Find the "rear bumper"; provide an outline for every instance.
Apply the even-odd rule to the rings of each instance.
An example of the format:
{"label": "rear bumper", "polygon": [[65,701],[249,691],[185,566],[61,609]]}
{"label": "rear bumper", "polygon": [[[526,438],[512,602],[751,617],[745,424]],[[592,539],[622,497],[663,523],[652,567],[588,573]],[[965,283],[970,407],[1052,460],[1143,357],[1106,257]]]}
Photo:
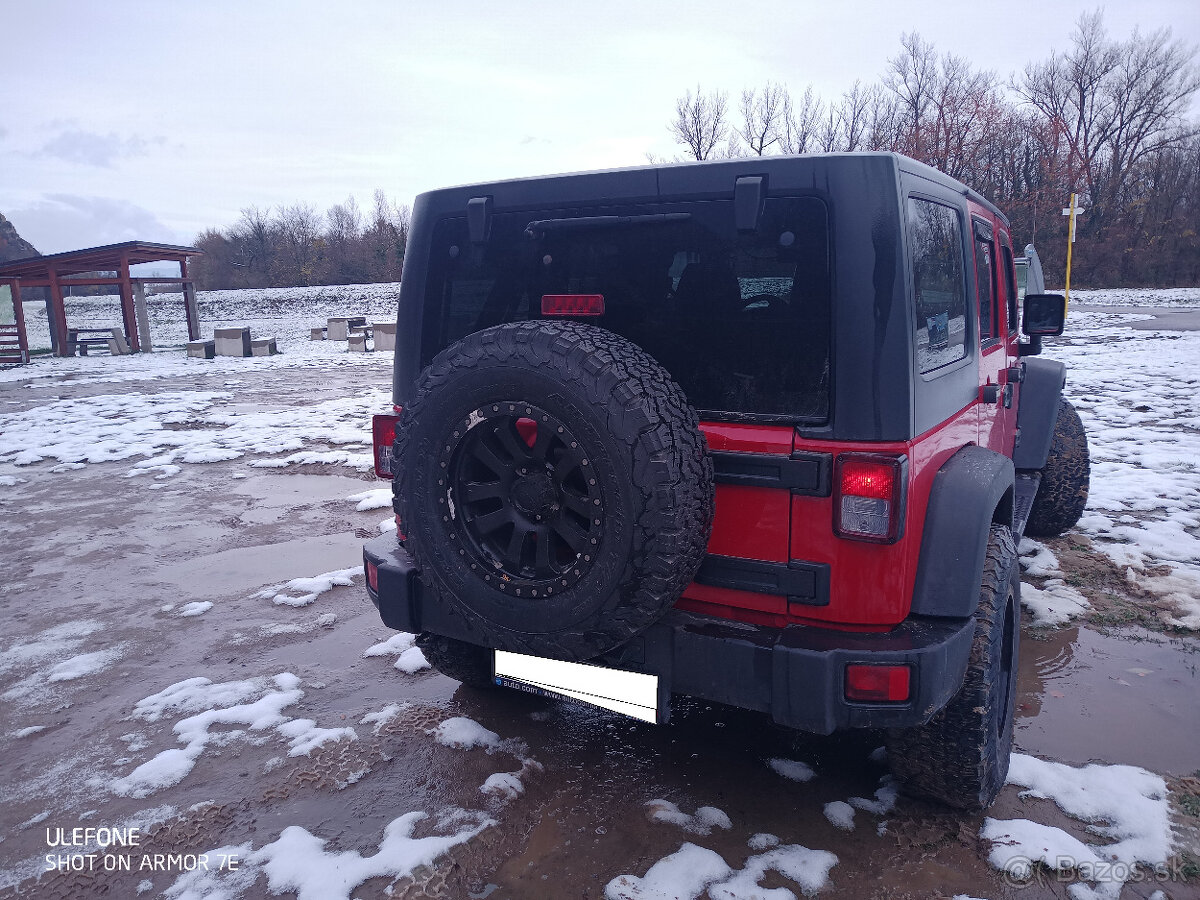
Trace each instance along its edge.
{"label": "rear bumper", "polygon": [[[963,683],[974,633],[974,620],[911,617],[888,633],[854,633],[804,626],[770,628],[704,617],[676,610],[632,641],[592,662],[659,676],[665,694],[677,693],[770,714],[781,725],[821,734],[847,728],[906,727],[925,723],[950,700]],[[378,591],[368,586],[368,594],[388,627],[407,632],[431,632],[463,640],[455,620],[431,604],[423,604],[418,573],[408,553],[396,543],[395,535],[383,535],[364,546],[364,562],[378,566]],[[844,696],[845,667],[852,664],[905,664],[911,667],[911,695],[907,702],[870,704],[847,701]]]}

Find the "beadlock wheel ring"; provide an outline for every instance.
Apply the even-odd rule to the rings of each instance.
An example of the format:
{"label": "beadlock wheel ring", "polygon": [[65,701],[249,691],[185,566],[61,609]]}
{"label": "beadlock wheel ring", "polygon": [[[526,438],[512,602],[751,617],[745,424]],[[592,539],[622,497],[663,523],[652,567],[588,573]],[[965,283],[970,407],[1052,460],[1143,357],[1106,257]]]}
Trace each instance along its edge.
{"label": "beadlock wheel ring", "polygon": [[442,523],[460,554],[484,583],[517,597],[550,597],[572,587],[591,569],[603,534],[604,508],[598,478],[581,443],[559,418],[534,404],[515,399],[491,402],[469,413],[443,441],[439,463],[439,506],[443,508]]}

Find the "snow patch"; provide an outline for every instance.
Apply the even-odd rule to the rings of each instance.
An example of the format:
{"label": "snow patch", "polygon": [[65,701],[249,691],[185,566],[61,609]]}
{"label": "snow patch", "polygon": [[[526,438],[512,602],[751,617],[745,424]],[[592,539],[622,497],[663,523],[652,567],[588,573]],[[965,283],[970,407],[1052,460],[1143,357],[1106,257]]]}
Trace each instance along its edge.
{"label": "snow patch", "polygon": [[609,882],[605,888],[605,900],[694,900],[710,885],[729,876],[732,870],[722,857],[714,851],[685,842],[678,851],[658,861],[641,878],[631,874],[620,875]]}
{"label": "snow patch", "polygon": [[705,806],[697,808],[694,814],[684,813],[675,803],[662,799],[654,799],[646,803],[648,819],[652,822],[662,822],[675,825],[691,833],[699,835],[709,835],[715,827],[727,830],[733,826],[727,814],[715,807]]}
{"label": "snow patch", "polygon": [[253,599],[270,599],[274,604],[301,607],[311,604],[322,594],[330,591],[336,586],[353,586],[353,579],[363,571],[361,565],[344,569],[336,570],[305,578],[296,578],[284,583],[271,586],[253,595]]}
{"label": "snow patch", "polygon": [[356,511],[367,511],[392,507],[393,493],[391,488],[386,488],[369,490],[348,496],[345,500],[357,503]]}
{"label": "snow patch", "polygon": [[1033,625],[1040,627],[1052,627],[1066,624],[1069,620],[1080,615],[1088,609],[1090,604],[1080,592],[1066,584],[1062,579],[1049,579],[1041,589],[1023,581],[1021,585],[1021,604],[1033,614]]}
{"label": "snow patch", "polygon": [[491,774],[479,788],[481,793],[492,795],[511,800],[521,795],[526,791],[518,773],[501,772]]}
{"label": "snow patch", "polygon": [[825,804],[824,809],[825,817],[836,827],[845,831],[852,831],[854,827],[854,819],[855,809],[850,804],[843,801],[833,801]]}
{"label": "snow patch", "polygon": [[499,748],[500,739],[498,734],[487,729],[473,720],[465,717],[452,717],[442,722],[430,732],[438,743],[457,749],[471,749],[477,747],[483,747],[490,750]]}
{"label": "snow patch", "polygon": [[201,615],[213,608],[214,604],[210,601],[196,601],[185,604],[178,613],[178,617],[196,617]]}
{"label": "snow patch", "polygon": [[783,777],[798,782],[807,782],[814,778],[816,773],[809,765],[801,761],[782,758],[772,758],[767,761],[770,768]]}
{"label": "snow patch", "polygon": [[1035,577],[1051,577],[1061,573],[1059,562],[1053,552],[1045,545],[1029,538],[1023,538],[1018,548],[1021,559],[1021,564],[1026,574]]}

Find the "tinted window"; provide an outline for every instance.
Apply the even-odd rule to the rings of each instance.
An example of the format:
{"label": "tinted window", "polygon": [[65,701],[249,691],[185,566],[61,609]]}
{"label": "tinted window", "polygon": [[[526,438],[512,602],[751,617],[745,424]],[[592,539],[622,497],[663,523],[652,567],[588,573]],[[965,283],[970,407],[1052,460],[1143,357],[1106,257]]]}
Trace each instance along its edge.
{"label": "tinted window", "polygon": [[1010,334],[1016,333],[1018,325],[1017,298],[1017,286],[1014,280],[1014,259],[1006,236],[1001,235],[1001,250],[1003,262],[1005,289],[1004,293],[1007,311],[1008,330]]}
{"label": "tinted window", "polygon": [[977,237],[975,241],[975,262],[980,322],[980,339],[985,340],[997,335],[993,283],[993,247],[991,242]]}
{"label": "tinted window", "polygon": [[958,212],[950,207],[918,198],[910,198],[908,205],[910,242],[913,256],[914,294],[916,302],[916,345],[919,370],[925,373],[966,357],[966,302],[964,286],[961,228]]}
{"label": "tinted window", "polygon": [[[464,219],[441,220],[435,230],[428,287],[423,354],[426,365],[436,352],[470,333],[499,323],[541,318],[541,296],[548,294],[602,294],[605,315],[581,320],[621,334],[648,351],[672,373],[696,408],[716,412],[764,414],[819,420],[828,415],[831,299],[827,218],[824,204],[812,198],[768,199],[757,233],[739,236],[734,229],[732,203],[721,201],[496,214],[487,247],[471,246]],[[583,227],[547,227],[526,231],[531,222],[602,216],[632,216],[621,224],[597,222]],[[663,221],[662,213],[687,214]]]}

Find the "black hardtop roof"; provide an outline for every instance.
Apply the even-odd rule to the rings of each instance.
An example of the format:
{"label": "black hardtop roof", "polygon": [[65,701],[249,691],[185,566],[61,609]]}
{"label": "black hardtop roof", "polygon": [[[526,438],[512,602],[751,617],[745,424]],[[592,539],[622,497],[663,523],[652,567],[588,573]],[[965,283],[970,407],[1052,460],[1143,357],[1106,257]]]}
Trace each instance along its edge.
{"label": "black hardtop roof", "polygon": [[995,205],[954,178],[912,158],[889,152],[855,152],[793,155],[682,162],[578,172],[468,184],[423,192],[417,199],[419,205],[441,215],[464,212],[467,199],[489,195],[497,209],[504,209],[619,201],[629,201],[680,196],[729,196],[735,179],[743,175],[767,175],[769,191],[820,187],[824,173],[836,167],[888,168],[935,182],[983,205],[1007,222],[1007,218]]}

